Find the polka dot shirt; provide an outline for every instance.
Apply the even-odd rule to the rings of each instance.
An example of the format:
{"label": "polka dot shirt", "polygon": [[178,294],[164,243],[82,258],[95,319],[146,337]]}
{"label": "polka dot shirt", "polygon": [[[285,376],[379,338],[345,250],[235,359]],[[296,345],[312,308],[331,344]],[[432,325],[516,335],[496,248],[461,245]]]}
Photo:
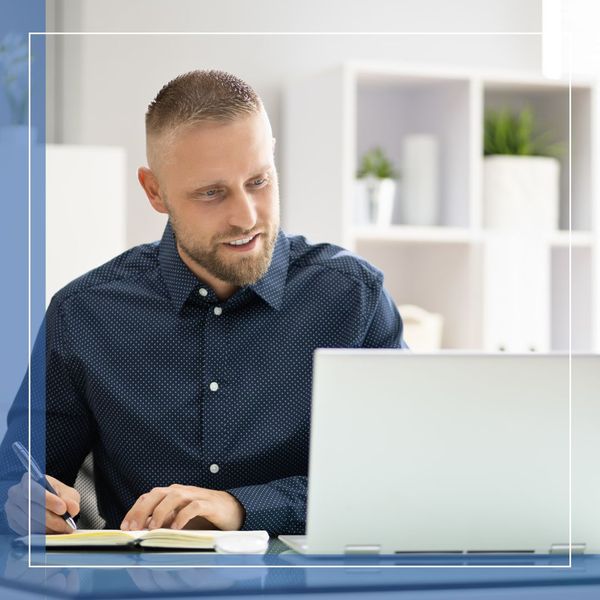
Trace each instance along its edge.
{"label": "polka dot shirt", "polygon": [[256,284],[242,288],[222,303],[211,288],[198,279],[179,258],[171,226],[167,225],[161,242],[135,247],[66,286],[53,298],[46,317],[47,351],[46,471],[71,485],[86,454],[93,450],[99,509],[109,528],[115,528],[139,496],[153,488],[176,483],[230,491],[246,509],[244,529],[265,529],[271,534],[305,532],[312,357],[316,347],[404,347],[401,318],[384,287],[382,273],[362,259],[330,244],[312,245],[301,236],[289,236],[280,230],[269,270]]}

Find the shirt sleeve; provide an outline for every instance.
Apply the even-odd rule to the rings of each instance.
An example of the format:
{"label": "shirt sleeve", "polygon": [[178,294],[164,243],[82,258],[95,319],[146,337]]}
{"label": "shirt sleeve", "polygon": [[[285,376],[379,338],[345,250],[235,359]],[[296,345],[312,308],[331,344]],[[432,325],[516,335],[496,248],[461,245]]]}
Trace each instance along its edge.
{"label": "shirt sleeve", "polygon": [[305,534],[306,517],[307,476],[294,476],[276,480],[266,483],[235,488],[226,490],[231,494],[241,503],[245,510],[246,514],[241,530],[265,530],[272,536],[283,534]]}
{"label": "shirt sleeve", "polygon": [[371,316],[371,320],[362,344],[363,348],[396,348],[409,349],[403,338],[403,322],[395,303],[385,288],[381,287],[375,308]]}
{"label": "shirt sleeve", "polygon": [[[74,484],[79,468],[92,445],[93,433],[91,417],[74,382],[67,355],[67,348],[60,314],[56,303],[51,303],[36,339],[31,355],[29,369],[25,376],[8,413],[6,433],[0,447],[0,506],[5,507],[8,489],[20,481],[25,471],[13,452],[12,445],[17,440],[27,447],[31,439],[30,453],[43,471],[70,486]],[[0,527],[6,531],[8,526],[5,513],[1,510]]]}
{"label": "shirt sleeve", "polygon": [[[93,431],[90,413],[74,380],[74,374],[69,361],[65,335],[58,307],[51,303],[37,337],[31,354],[29,370],[26,374],[8,413],[6,433],[0,447],[0,478],[13,483],[21,478],[24,471],[12,449],[12,442],[19,441],[27,447],[31,438],[31,454],[43,470],[68,485],[73,485],[79,468],[92,445]],[[31,437],[29,431],[31,417]]]}
{"label": "shirt sleeve", "polygon": [[11,533],[6,513],[4,509],[8,496],[8,490],[13,486],[19,483],[25,471],[23,467],[17,459],[12,449],[12,443],[19,440],[24,446],[28,447],[28,378],[26,374],[8,413],[8,425],[0,447],[0,532],[5,533]]}
{"label": "shirt sleeve", "polygon": [[80,467],[92,447],[96,429],[91,413],[85,401],[83,390],[84,382],[82,370],[77,367],[75,355],[70,349],[67,330],[60,307],[52,306],[48,309],[46,321],[46,396],[45,400],[46,472],[68,485],[73,486]]}

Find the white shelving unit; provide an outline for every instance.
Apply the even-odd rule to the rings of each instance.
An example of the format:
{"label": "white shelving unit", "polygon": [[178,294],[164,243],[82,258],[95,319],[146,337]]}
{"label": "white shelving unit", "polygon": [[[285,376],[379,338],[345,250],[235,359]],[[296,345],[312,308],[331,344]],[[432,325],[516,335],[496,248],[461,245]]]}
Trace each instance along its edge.
{"label": "white shelving unit", "polygon": [[126,175],[126,157],[124,149],[119,147],[46,144],[46,304],[58,290],[75,278],[111,259],[126,249],[125,195]]}
{"label": "white shelving unit", "polygon": [[[286,91],[284,119],[284,155],[282,195],[284,225],[288,231],[306,234],[311,240],[335,242],[360,254],[384,271],[387,287],[398,304],[416,304],[445,317],[444,348],[520,351],[568,350],[570,338],[572,351],[600,352],[600,184],[598,94],[594,82],[549,81],[537,75],[479,72],[354,62],[289,83]],[[568,147],[570,132],[571,150],[561,159],[560,230],[524,239],[482,228],[483,117],[485,109],[504,107],[516,109],[531,105],[538,121]],[[413,227],[396,221],[388,228],[353,225],[354,181],[360,156],[373,146],[381,146],[398,166],[403,136],[415,133],[434,134],[440,143],[440,223],[434,227]]]}

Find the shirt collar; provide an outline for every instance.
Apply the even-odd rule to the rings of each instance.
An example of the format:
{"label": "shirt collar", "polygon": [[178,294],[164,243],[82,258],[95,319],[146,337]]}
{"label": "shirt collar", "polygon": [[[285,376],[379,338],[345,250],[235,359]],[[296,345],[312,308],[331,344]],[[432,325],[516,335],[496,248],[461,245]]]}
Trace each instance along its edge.
{"label": "shirt collar", "polygon": [[[165,228],[159,247],[159,263],[161,274],[170,296],[178,311],[182,309],[185,303],[193,292],[197,292],[202,282],[194,274],[181,259],[177,249],[175,236],[169,221]],[[282,305],[289,262],[289,241],[284,232],[280,230],[276,241],[271,263],[263,278],[247,287],[277,311]]]}
{"label": "shirt collar", "polygon": [[289,264],[290,243],[285,233],[280,229],[275,245],[270,265],[265,275],[254,284],[248,286],[252,290],[274,309],[279,310],[282,305]]}

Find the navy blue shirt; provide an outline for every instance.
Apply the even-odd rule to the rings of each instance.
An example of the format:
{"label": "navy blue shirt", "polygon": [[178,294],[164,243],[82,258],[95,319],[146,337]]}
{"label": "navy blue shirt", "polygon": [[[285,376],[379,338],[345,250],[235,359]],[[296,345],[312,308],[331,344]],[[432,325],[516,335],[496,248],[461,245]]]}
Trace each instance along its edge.
{"label": "navy blue shirt", "polygon": [[137,246],[69,284],[54,296],[46,314],[46,472],[71,486],[85,456],[93,450],[99,509],[109,528],[116,528],[139,496],[157,486],[168,486],[175,483],[230,491],[246,509],[244,529],[265,529],[272,534],[304,532],[305,526],[312,360],[315,348],[404,348],[401,320],[393,301],[383,287],[383,274],[361,258],[330,244],[311,245],[301,236],[288,236],[280,230],[269,270],[256,284],[242,288],[223,303],[180,259],[171,227],[167,225],[161,242]]}

